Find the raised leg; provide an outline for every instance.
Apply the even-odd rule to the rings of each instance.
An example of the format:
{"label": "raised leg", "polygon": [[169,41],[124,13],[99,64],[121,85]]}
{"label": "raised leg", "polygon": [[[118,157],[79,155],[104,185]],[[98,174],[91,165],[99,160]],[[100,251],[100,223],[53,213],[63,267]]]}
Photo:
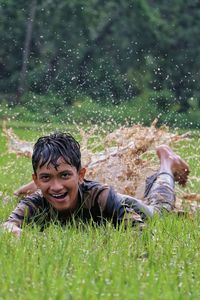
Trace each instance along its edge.
{"label": "raised leg", "polygon": [[160,212],[164,209],[170,212],[174,207],[175,202],[174,181],[176,181],[180,184],[184,186],[186,184],[189,172],[189,168],[186,162],[180,158],[177,154],[176,155],[168,145],[162,145],[157,148],[157,154],[160,161],[160,167],[156,177],[147,195],[146,195],[145,203],[151,207],[156,211]]}

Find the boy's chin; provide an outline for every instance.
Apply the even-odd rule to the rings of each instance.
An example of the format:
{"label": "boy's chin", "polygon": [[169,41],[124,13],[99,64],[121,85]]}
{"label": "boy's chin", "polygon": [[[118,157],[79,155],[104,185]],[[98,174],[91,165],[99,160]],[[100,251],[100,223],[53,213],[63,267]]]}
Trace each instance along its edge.
{"label": "boy's chin", "polygon": [[64,200],[63,201],[59,200],[59,201],[57,200],[53,200],[55,201],[51,201],[50,204],[55,208],[58,210],[64,210],[69,209],[69,205],[68,201]]}
{"label": "boy's chin", "polygon": [[76,202],[75,204],[73,200],[73,202],[67,197],[68,198],[60,199],[52,199],[50,200],[49,198],[48,202],[57,210],[59,211],[63,211],[70,210],[68,211],[74,210],[72,209],[76,206]]}

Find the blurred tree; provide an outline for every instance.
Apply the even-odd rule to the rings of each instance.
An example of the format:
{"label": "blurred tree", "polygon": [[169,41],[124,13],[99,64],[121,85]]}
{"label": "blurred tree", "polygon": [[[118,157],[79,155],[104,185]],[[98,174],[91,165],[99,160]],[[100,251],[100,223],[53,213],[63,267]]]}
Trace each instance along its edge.
{"label": "blurred tree", "polygon": [[75,98],[81,95],[86,95],[98,100],[116,103],[143,94],[147,91],[152,92],[150,99],[155,95],[154,103],[156,102],[159,109],[166,109],[171,106],[181,111],[187,111],[190,107],[190,98],[194,95],[199,95],[200,34],[200,6],[197,0],[156,1],[152,0],[119,1],[109,0],[70,0],[66,1],[62,0],[33,0],[29,2],[22,0],[0,0],[0,41],[2,46],[0,50],[0,85],[1,93],[22,94],[26,89],[39,94],[52,93],[62,96],[64,104],[72,102]]}
{"label": "blurred tree", "polygon": [[12,0],[0,1],[0,45],[1,43],[0,52],[0,73],[1,78],[0,87],[1,93],[15,93],[18,85],[19,71],[21,67],[22,56],[21,55],[22,51],[22,47],[24,39],[24,33],[25,25],[24,21],[26,17],[27,2],[21,0],[17,1]]}
{"label": "blurred tree", "polygon": [[156,5],[160,18],[162,21],[155,31],[157,38],[157,44],[153,51],[154,63],[154,79],[152,83],[152,88],[155,90],[167,89],[174,93],[174,98],[173,102],[179,103],[179,112],[185,112],[190,108],[189,100],[195,93],[195,91],[199,91],[200,85],[199,79],[200,59],[200,6],[199,1],[187,0],[179,0],[173,1],[171,0],[166,3],[166,1],[160,1],[159,7]]}

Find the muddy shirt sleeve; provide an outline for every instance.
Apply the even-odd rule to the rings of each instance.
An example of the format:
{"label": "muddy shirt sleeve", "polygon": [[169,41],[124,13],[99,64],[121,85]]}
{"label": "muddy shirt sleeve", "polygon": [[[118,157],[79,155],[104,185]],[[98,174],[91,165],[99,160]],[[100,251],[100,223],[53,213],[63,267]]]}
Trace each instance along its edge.
{"label": "muddy shirt sleeve", "polygon": [[111,220],[114,225],[115,225],[119,224],[123,222],[126,226],[127,225],[129,224],[134,225],[141,223],[141,225],[146,217],[142,212],[141,210],[137,208],[134,202],[136,200],[133,198],[128,196],[122,195],[114,191],[114,189],[110,188],[106,201],[106,204],[104,201],[104,207],[103,212],[104,218],[109,219]]}
{"label": "muddy shirt sleeve", "polygon": [[31,219],[36,213],[36,212],[44,206],[43,198],[39,192],[37,192],[33,194],[29,196],[28,196],[19,202],[19,203],[12,213],[10,215],[4,224],[7,225],[15,225],[21,228],[24,222],[29,223],[29,222]]}

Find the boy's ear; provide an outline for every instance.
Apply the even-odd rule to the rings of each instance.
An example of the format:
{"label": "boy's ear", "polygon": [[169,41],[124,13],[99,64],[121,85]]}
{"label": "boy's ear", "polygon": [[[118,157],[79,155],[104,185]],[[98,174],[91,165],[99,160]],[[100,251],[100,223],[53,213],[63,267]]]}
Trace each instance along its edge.
{"label": "boy's ear", "polygon": [[79,183],[82,183],[84,179],[86,171],[86,168],[81,168],[79,172]]}
{"label": "boy's ear", "polygon": [[37,187],[37,178],[36,174],[33,173],[32,175],[32,179],[34,182]]}

